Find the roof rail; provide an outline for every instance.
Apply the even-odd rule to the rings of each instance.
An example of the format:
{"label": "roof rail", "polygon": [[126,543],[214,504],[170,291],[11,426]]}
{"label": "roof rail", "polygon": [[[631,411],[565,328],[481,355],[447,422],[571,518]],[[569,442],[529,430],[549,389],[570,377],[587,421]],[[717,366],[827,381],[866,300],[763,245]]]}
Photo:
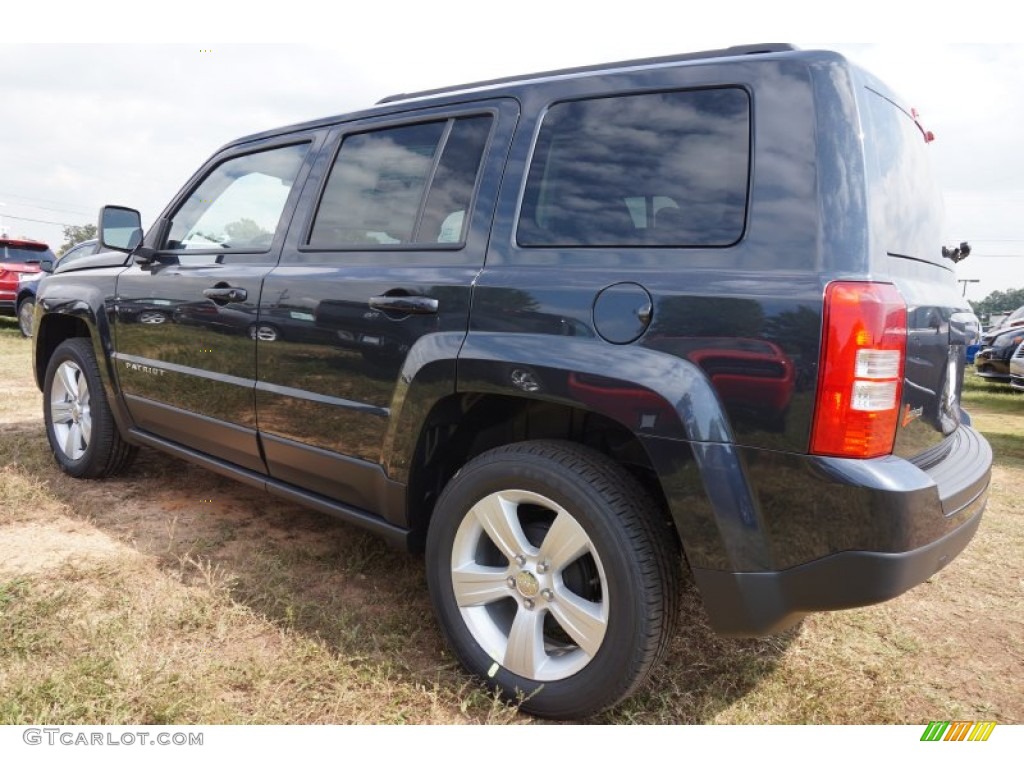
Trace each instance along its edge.
{"label": "roof rail", "polygon": [[696,60],[773,53],[797,50],[794,45],[779,43],[767,43],[735,46],[720,49],[598,64],[505,77],[431,89],[416,92],[394,94],[381,99],[377,104],[385,104],[403,100],[436,95],[456,91],[553,76],[568,75],[593,71]]}

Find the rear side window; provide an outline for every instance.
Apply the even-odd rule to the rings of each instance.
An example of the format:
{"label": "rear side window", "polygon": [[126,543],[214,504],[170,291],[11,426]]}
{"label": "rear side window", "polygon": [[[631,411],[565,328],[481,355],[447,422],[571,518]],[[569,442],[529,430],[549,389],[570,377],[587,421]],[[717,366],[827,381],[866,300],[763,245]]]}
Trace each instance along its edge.
{"label": "rear side window", "polygon": [[457,245],[464,241],[468,213],[492,121],[491,116],[476,116],[390,128],[347,136],[341,145],[321,200],[308,243],[313,248],[346,249],[412,244]]}
{"label": "rear side window", "polygon": [[544,118],[527,181],[517,238],[521,246],[609,247],[614,246],[729,246],[741,239],[746,215],[750,146],[750,106],[748,94],[739,87],[617,96],[554,104]]}

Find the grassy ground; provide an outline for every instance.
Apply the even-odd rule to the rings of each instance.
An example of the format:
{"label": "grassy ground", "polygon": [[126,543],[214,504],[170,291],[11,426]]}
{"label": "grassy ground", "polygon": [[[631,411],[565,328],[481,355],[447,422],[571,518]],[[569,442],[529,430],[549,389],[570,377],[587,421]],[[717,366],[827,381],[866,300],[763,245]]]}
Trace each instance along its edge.
{"label": "grassy ground", "polygon": [[[40,397],[31,380],[28,343],[18,336],[14,322],[0,319],[0,704],[0,723],[494,723],[527,722],[531,719],[494,700],[462,672],[445,649],[429,609],[421,558],[394,552],[368,534],[147,450],[126,476],[105,482],[72,481],[56,471],[43,434]],[[725,640],[708,631],[695,591],[685,594],[682,624],[667,660],[638,694],[600,719],[612,723],[918,723],[936,719],[979,719],[1024,723],[1024,578],[1019,561],[1024,548],[1024,399],[1007,388],[971,380],[964,398],[997,453],[991,500],[980,533],[963,555],[925,584],[889,604],[811,617],[785,636],[759,640]]]}

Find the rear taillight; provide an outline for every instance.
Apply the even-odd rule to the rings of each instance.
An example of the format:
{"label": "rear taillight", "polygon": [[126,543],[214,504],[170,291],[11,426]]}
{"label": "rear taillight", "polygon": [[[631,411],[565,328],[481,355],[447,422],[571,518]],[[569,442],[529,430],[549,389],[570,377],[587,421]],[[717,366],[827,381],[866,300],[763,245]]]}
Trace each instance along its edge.
{"label": "rear taillight", "polygon": [[892,284],[860,282],[834,282],[827,287],[824,301],[823,338],[810,450],[813,454],[858,458],[869,458],[892,453],[901,399],[907,336],[907,313],[905,301]]}

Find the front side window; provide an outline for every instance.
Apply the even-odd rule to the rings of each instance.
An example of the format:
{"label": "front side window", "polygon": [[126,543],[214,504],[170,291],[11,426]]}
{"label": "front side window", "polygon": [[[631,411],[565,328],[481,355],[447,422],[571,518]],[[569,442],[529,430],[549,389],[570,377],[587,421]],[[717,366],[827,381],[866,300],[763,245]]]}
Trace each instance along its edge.
{"label": "front side window", "polygon": [[543,120],[528,178],[516,239],[522,246],[729,246],[741,238],[744,229],[749,171],[750,102],[743,88],[723,88],[607,97],[554,104]]}
{"label": "front side window", "polygon": [[342,143],[321,200],[308,243],[313,248],[360,248],[412,244],[458,244],[464,240],[468,212],[492,121],[491,116],[478,116],[402,126],[347,136]]}
{"label": "front side window", "polygon": [[245,155],[227,160],[217,166],[202,182],[174,215],[165,249],[177,251],[215,249],[262,251],[270,248],[287,199],[308,150],[309,144],[299,144]]}

